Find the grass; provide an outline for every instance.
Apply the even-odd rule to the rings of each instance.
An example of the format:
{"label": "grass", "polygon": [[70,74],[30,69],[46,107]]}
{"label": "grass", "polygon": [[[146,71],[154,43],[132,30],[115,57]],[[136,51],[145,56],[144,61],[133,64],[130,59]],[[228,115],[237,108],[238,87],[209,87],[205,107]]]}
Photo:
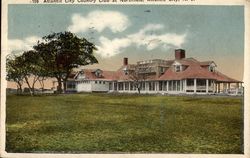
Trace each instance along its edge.
{"label": "grass", "polygon": [[71,95],[48,96],[34,96],[36,97],[8,95],[6,105],[7,113],[6,152],[29,152],[90,153],[117,153],[121,152],[130,153],[211,153],[238,154],[243,153],[243,123],[242,98],[236,97],[208,97],[186,96],[163,96],[143,95],[139,96],[131,95],[93,94],[69,94]]}

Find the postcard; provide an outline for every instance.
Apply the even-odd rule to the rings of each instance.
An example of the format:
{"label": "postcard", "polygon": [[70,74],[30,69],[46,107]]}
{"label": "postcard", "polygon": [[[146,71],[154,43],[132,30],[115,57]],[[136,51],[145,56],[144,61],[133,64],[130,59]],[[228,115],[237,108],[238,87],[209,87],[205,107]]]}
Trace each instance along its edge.
{"label": "postcard", "polygon": [[161,157],[206,157],[210,156],[219,157],[249,157],[249,65],[249,1],[235,0],[224,2],[193,0],[36,0],[8,1],[2,1],[1,40],[1,157]]}

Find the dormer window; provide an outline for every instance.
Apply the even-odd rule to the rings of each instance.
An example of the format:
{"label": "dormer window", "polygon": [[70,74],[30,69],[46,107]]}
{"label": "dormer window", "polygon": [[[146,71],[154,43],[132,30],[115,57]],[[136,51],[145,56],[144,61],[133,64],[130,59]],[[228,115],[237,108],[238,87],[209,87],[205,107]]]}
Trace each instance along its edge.
{"label": "dormer window", "polygon": [[216,65],[213,61],[208,67],[208,70],[211,72],[215,72],[215,69]]}
{"label": "dormer window", "polygon": [[181,72],[183,68],[181,63],[180,63],[176,61],[175,61],[173,65],[173,69],[174,67],[173,71],[177,72]]}
{"label": "dormer window", "polygon": [[84,71],[82,70],[81,70],[78,75],[77,78],[80,79],[84,79],[85,77]]}
{"label": "dormer window", "polygon": [[181,65],[175,65],[175,72],[180,72],[181,70]]}
{"label": "dormer window", "polygon": [[215,67],[211,65],[208,67],[208,68],[210,72],[215,72]]}
{"label": "dormer window", "polygon": [[160,67],[160,73],[164,74],[163,73],[165,72],[166,68],[164,67]]}
{"label": "dormer window", "polygon": [[98,77],[102,77],[102,70],[98,69],[95,71],[95,76]]}
{"label": "dormer window", "polygon": [[127,66],[125,67],[124,67],[123,71],[125,75],[128,75],[128,70]]}

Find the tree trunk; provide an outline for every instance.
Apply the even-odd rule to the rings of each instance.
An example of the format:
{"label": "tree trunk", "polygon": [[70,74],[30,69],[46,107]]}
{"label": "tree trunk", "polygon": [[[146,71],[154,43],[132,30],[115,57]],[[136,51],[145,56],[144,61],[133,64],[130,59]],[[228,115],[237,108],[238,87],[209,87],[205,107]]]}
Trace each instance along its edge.
{"label": "tree trunk", "polygon": [[66,92],[66,80],[63,80],[63,90],[65,94]]}
{"label": "tree trunk", "polygon": [[29,88],[29,90],[32,97],[33,95],[33,91],[31,86],[30,85],[27,77],[25,77],[25,80]]}
{"label": "tree trunk", "polygon": [[57,80],[58,81],[57,92],[61,94],[62,92],[62,82],[60,77],[58,77]]}
{"label": "tree trunk", "polygon": [[22,84],[19,82],[17,82],[17,94],[21,94],[22,92]]}
{"label": "tree trunk", "polygon": [[39,80],[41,79],[38,80],[39,82],[43,93],[44,89],[44,81],[43,83],[44,79]]}
{"label": "tree trunk", "polygon": [[32,85],[32,93],[35,94],[35,84],[36,82],[34,78]]}

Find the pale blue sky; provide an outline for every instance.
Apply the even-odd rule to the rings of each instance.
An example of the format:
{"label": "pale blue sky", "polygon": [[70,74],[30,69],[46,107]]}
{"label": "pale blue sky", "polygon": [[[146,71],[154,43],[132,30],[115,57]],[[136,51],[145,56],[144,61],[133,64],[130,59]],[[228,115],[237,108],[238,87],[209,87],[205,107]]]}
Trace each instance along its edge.
{"label": "pale blue sky", "polygon": [[[78,15],[80,20],[90,22],[92,11],[100,11],[97,13],[104,13],[106,19],[111,19],[117,20],[117,23],[109,25],[107,21],[105,27],[100,30],[94,30],[99,27],[99,23],[89,23],[89,29],[78,31],[74,32],[81,37],[85,37],[96,44],[101,50],[96,54],[100,63],[97,67],[114,70],[120,66],[123,57],[129,57],[129,62],[134,63],[139,60],[154,58],[173,59],[173,50],[177,48],[182,48],[186,50],[186,56],[195,58],[199,60],[212,60],[216,62],[219,70],[232,77],[241,80],[243,76],[244,42],[244,6],[195,6],[139,5],[44,5],[9,5],[8,10],[8,39],[10,40],[15,51],[30,48],[27,46],[22,48],[20,45],[24,45],[39,37],[41,37],[53,32],[67,31],[73,23],[72,19],[73,15]],[[154,42],[150,47],[143,43],[139,37],[141,37]],[[141,36],[139,32],[146,29],[148,25],[155,25]],[[112,29],[112,25],[119,25],[123,19],[128,20],[122,25]],[[110,11],[120,14],[112,16],[106,13]],[[114,45],[119,45],[119,47],[109,46],[109,44]],[[75,25],[79,25],[76,20]],[[83,23],[80,27],[85,27]],[[160,26],[157,29],[156,25]]]}

